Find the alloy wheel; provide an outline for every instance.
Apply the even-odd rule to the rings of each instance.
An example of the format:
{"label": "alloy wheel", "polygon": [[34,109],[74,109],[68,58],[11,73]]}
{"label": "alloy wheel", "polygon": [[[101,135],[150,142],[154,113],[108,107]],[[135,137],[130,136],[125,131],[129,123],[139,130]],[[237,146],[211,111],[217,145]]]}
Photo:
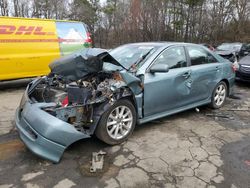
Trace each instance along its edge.
{"label": "alloy wheel", "polygon": [[126,106],[117,106],[108,116],[106,128],[108,133],[110,137],[116,140],[119,140],[125,137],[130,131],[132,127],[133,122],[133,118],[132,111]]}
{"label": "alloy wheel", "polygon": [[225,100],[226,96],[226,88],[224,84],[220,84],[216,89],[214,99],[214,101],[217,106],[221,106]]}

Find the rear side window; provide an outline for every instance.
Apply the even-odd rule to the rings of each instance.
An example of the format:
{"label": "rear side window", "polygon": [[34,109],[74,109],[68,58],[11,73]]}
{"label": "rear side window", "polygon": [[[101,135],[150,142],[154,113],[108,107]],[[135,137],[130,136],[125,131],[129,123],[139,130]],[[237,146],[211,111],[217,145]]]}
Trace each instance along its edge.
{"label": "rear side window", "polygon": [[160,55],[156,60],[155,63],[163,64],[167,64],[169,67],[169,69],[184,67],[188,66],[187,65],[186,57],[184,48],[182,47],[172,47],[168,49],[167,49],[163,52]]}
{"label": "rear side window", "polygon": [[85,48],[84,44],[85,44],[87,37],[87,32],[83,24],[82,23],[66,22],[56,22],[56,25],[59,42],[61,54],[64,55],[66,55],[83,48]]}
{"label": "rear side window", "polygon": [[192,46],[188,46],[187,49],[190,58],[191,64],[192,65],[199,65],[203,64],[214,63],[218,62],[214,56],[204,49],[200,47]]}

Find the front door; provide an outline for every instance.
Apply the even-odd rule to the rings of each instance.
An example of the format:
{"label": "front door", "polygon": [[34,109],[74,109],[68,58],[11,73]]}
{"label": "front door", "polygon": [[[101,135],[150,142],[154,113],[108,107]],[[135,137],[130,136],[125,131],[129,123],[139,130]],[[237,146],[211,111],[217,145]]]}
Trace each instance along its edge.
{"label": "front door", "polygon": [[169,67],[169,72],[163,73],[150,73],[149,71],[145,73],[144,82],[144,118],[158,113],[163,112],[169,111],[176,108],[181,107],[186,100],[189,100],[190,96],[191,87],[190,83],[190,79],[192,76],[192,72],[190,67],[187,67],[187,61],[185,53],[184,47],[180,46],[174,46],[176,47],[171,47],[164,50],[157,58],[153,63],[154,64],[158,63],[163,64],[167,64]]}

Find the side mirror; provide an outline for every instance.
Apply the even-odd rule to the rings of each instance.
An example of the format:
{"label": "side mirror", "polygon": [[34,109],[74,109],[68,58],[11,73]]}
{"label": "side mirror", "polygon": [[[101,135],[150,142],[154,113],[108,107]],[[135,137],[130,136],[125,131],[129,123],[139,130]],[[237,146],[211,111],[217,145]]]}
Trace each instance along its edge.
{"label": "side mirror", "polygon": [[165,64],[162,64],[158,63],[160,64],[155,64],[150,68],[150,72],[153,73],[159,72],[160,74],[160,72],[164,73],[165,71],[165,73],[169,71],[169,66]]}

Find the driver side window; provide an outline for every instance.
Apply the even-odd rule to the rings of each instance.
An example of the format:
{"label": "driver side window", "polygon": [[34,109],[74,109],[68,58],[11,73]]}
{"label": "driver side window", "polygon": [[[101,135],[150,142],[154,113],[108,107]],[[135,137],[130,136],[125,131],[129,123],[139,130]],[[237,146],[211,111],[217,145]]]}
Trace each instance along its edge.
{"label": "driver side window", "polygon": [[155,61],[155,64],[167,64],[169,67],[169,69],[179,68],[181,67],[185,67],[187,66],[187,62],[184,48],[182,47],[172,47],[168,49],[167,49],[163,52],[160,55]]}

